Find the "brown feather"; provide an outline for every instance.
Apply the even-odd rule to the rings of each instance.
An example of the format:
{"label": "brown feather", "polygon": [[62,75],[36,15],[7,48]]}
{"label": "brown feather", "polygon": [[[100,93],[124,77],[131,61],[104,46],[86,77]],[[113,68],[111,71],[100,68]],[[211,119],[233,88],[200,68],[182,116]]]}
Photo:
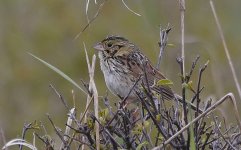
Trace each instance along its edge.
{"label": "brown feather", "polygon": [[[140,50],[137,46],[130,42],[126,39],[122,37],[116,36],[110,36],[105,39],[98,45],[95,47],[101,47],[100,51],[101,55],[101,59],[102,65],[102,71],[109,74],[104,77],[108,82],[109,89],[114,93],[118,95],[122,92],[122,97],[125,92],[121,91],[121,87],[119,87],[115,84],[119,84],[124,87],[123,83],[127,81],[132,82],[128,88],[135,83],[139,76],[146,73],[147,77],[147,82],[143,77],[143,83],[148,84],[151,88],[153,90],[162,95],[163,98],[168,99],[173,99],[174,95],[170,87],[166,85],[162,85],[158,86],[154,84],[161,79],[166,79],[164,75],[161,74],[158,70],[153,67],[148,59]],[[118,83],[112,83],[111,79],[118,80]],[[111,70],[115,70],[116,74],[114,76]]]}
{"label": "brown feather", "polygon": [[[141,61],[146,61],[146,65],[144,62],[139,62],[142,60],[136,61],[132,61],[136,63],[130,63],[131,65],[131,71],[130,73],[134,75],[137,78],[140,74],[144,74],[146,71],[148,85],[152,88],[151,89],[160,94],[166,99],[172,99],[174,98],[174,94],[170,87],[167,85],[161,85],[159,86],[155,85],[157,81],[164,79],[168,79],[166,77],[155,68],[154,68],[149,60],[140,52],[139,53],[145,58]],[[140,65],[137,65],[138,61]],[[145,80],[144,78],[143,80]],[[144,83],[146,83],[145,81]]]}

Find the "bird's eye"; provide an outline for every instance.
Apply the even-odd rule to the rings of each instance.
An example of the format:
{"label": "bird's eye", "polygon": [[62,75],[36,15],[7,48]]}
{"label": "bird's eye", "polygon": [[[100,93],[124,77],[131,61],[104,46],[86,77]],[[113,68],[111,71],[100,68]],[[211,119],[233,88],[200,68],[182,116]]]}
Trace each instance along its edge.
{"label": "bird's eye", "polygon": [[107,46],[107,47],[111,48],[109,47],[112,47],[113,44],[112,43],[108,43]]}

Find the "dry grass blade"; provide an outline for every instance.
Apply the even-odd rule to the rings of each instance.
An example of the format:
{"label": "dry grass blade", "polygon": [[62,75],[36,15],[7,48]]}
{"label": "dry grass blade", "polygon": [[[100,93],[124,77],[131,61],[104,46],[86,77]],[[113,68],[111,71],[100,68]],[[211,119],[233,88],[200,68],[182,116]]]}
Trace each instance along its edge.
{"label": "dry grass blade", "polygon": [[125,0],[122,0],[122,2],[127,9],[131,12],[138,16],[142,16],[141,15],[137,13],[128,7],[128,5],[123,1]]}
{"label": "dry grass blade", "polygon": [[[88,14],[89,4],[90,0],[86,0],[86,11],[85,12],[87,17],[88,23],[89,21]],[[97,4],[97,0],[93,1],[96,3],[94,4]]]}
{"label": "dry grass blade", "polygon": [[34,58],[36,59],[45,65],[49,68],[51,69],[57,73],[71,83],[79,89],[84,93],[87,95],[87,92],[82,89],[79,85],[68,76],[60,70],[52,65],[48,63],[42,59],[41,59],[38,57],[30,53],[27,53],[30,55]]}
{"label": "dry grass blade", "polygon": [[35,132],[31,133],[33,134],[33,146],[36,147],[36,139]]}
{"label": "dry grass blade", "polygon": [[88,24],[89,22],[88,12],[89,4],[90,0],[86,0],[86,10],[85,11],[87,18]]}
{"label": "dry grass blade", "polygon": [[[91,66],[90,64],[87,51],[84,43],[84,48],[86,56],[86,59],[88,67],[89,74],[90,80],[89,88],[92,94],[93,94],[94,100],[94,108],[95,116],[98,120],[99,116],[99,115],[98,112],[99,114],[98,108],[99,110],[98,101],[98,93],[94,80],[94,73],[95,69],[96,57],[94,54],[92,58],[92,62]],[[96,140],[96,149],[99,150],[100,148],[100,139],[99,130],[100,132],[99,125],[99,124],[96,120],[95,124]]]}
{"label": "dry grass blade", "polygon": [[210,4],[215,20],[218,30],[219,33],[221,38],[222,42],[225,52],[226,55],[228,60],[231,71],[234,79],[237,90],[239,94],[240,99],[241,101],[241,91],[240,84],[239,84],[235,69],[234,68],[229,52],[228,48],[227,47],[226,40],[225,40],[223,32],[218,18],[216,12],[215,7],[212,0],[210,0]]}
{"label": "dry grass blade", "polygon": [[[181,64],[182,84],[186,84],[186,79],[187,79],[186,75],[185,62],[185,50],[184,46],[185,38],[185,8],[185,0],[179,0],[180,14],[180,21],[181,35]],[[182,89],[182,93],[183,107],[183,119],[186,126],[188,123],[188,113],[186,107],[187,109],[186,94],[186,89],[183,85]],[[187,147],[190,147],[190,130],[188,127],[187,132]]]}
{"label": "dry grass blade", "polygon": [[75,36],[74,40],[75,40],[88,28],[93,21],[97,18],[100,13],[100,12],[102,9],[102,8],[107,0],[106,0],[101,4],[100,4],[99,8],[96,13],[92,19],[88,21],[87,25]]}
{"label": "dry grass blade", "polygon": [[[0,145],[2,143],[4,146],[6,144],[6,140],[3,129],[1,127],[0,129],[0,136],[1,138],[0,139],[2,139],[2,141],[0,141]],[[5,149],[8,150],[8,148]]]}
{"label": "dry grass blade", "polygon": [[31,144],[26,141],[22,139],[14,139],[5,144],[3,148],[1,149],[5,149],[4,150],[8,147],[16,145],[19,146],[17,145],[25,146],[33,150],[37,150],[37,148]]}
{"label": "dry grass blade", "polygon": [[181,48],[183,63],[183,72],[185,72],[185,51],[184,46],[185,38],[184,34],[185,36],[184,32],[185,26],[184,27],[185,23],[184,25],[185,10],[185,0],[179,0],[180,7],[181,21]]}

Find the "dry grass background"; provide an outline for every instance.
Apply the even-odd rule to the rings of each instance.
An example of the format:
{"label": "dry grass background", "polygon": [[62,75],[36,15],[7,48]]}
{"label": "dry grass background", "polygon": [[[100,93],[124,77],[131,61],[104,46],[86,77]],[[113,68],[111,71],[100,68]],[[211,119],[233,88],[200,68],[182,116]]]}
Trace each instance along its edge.
{"label": "dry grass background", "polygon": [[[126,9],[121,1],[107,1],[103,7],[99,15],[87,30],[76,39],[75,36],[84,28],[87,23],[85,12],[85,1],[81,0],[74,0],[32,1],[28,0],[18,1],[10,0],[6,1],[2,0],[0,3],[0,71],[0,126],[3,130],[7,140],[20,135],[24,122],[30,122],[34,120],[42,120],[42,122],[47,122],[46,112],[51,114],[57,124],[61,127],[65,127],[66,113],[67,111],[51,89],[48,84],[53,84],[60,91],[67,101],[69,105],[73,105],[71,89],[75,90],[75,99],[77,108],[83,111],[86,100],[85,95],[58,75],[29,56],[26,52],[30,52],[44,59],[62,70],[78,83],[81,84],[81,79],[88,81],[88,74],[83,45],[84,40],[89,54],[93,54],[94,50],[92,48],[93,44],[102,39],[109,34],[118,34],[126,37],[138,45],[151,60],[156,63],[159,50],[157,42],[159,41],[159,25],[166,26],[169,22],[173,29],[169,35],[169,42],[175,45],[172,47],[168,47],[165,52],[161,67],[162,72],[174,82],[174,88],[179,94],[181,85],[178,77],[179,69],[175,59],[181,55],[180,46],[180,15],[178,1],[163,1],[155,0],[151,1],[137,0],[128,2],[128,6],[143,16],[139,17]],[[187,1],[186,4],[185,32],[186,36],[185,46],[186,54],[186,68],[190,67],[192,60],[198,55],[202,56],[200,65],[210,59],[210,64],[204,74],[202,84],[206,87],[202,96],[207,99],[211,96],[218,99],[228,92],[233,92],[237,99],[239,108],[241,108],[239,99],[223,48],[208,1],[199,1],[193,2]],[[216,7],[236,71],[240,81],[241,72],[240,53],[241,30],[240,9],[241,2],[237,0],[230,1],[220,0],[215,2]],[[107,90],[98,64],[94,74],[99,95],[105,95]],[[232,121],[234,116],[230,113],[232,110],[231,105],[224,105],[220,110],[223,116]],[[95,5],[94,1],[90,1],[88,13],[90,18],[94,17],[99,5]],[[199,72],[194,72],[194,77]],[[195,77],[191,80],[196,81]]]}

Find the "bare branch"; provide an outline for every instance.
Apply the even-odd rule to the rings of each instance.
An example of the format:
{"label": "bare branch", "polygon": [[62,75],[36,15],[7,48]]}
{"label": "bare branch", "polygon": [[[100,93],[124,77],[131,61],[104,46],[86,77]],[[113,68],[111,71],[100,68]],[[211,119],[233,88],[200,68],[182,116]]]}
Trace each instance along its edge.
{"label": "bare branch", "polygon": [[167,44],[168,38],[168,34],[171,30],[170,26],[169,28],[169,23],[166,28],[162,29],[160,26],[160,42],[159,44],[160,50],[158,58],[158,62],[156,68],[159,69],[160,67],[160,65],[163,53],[165,48]]}
{"label": "bare branch", "polygon": [[48,118],[56,133],[61,140],[64,144],[65,146],[66,143],[63,136],[62,136],[57,127],[56,127],[49,114],[46,114]]}
{"label": "bare branch", "polygon": [[63,97],[56,89],[51,83],[49,86],[49,87],[54,90],[54,91],[56,94],[60,99],[63,104],[68,111],[69,109],[69,108],[66,101]]}
{"label": "bare branch", "polygon": [[157,150],[160,149],[169,143],[174,139],[180,134],[184,131],[186,130],[194,123],[204,116],[216,109],[217,107],[218,106],[228,99],[234,104],[235,109],[235,114],[237,121],[239,125],[240,130],[241,130],[241,126],[240,117],[238,112],[237,105],[235,105],[236,104],[235,99],[232,93],[229,93],[227,94],[223,97],[210,107],[204,112],[190,122],[175,134],[167,140],[162,144],[161,145],[154,148],[153,149],[153,150]]}

